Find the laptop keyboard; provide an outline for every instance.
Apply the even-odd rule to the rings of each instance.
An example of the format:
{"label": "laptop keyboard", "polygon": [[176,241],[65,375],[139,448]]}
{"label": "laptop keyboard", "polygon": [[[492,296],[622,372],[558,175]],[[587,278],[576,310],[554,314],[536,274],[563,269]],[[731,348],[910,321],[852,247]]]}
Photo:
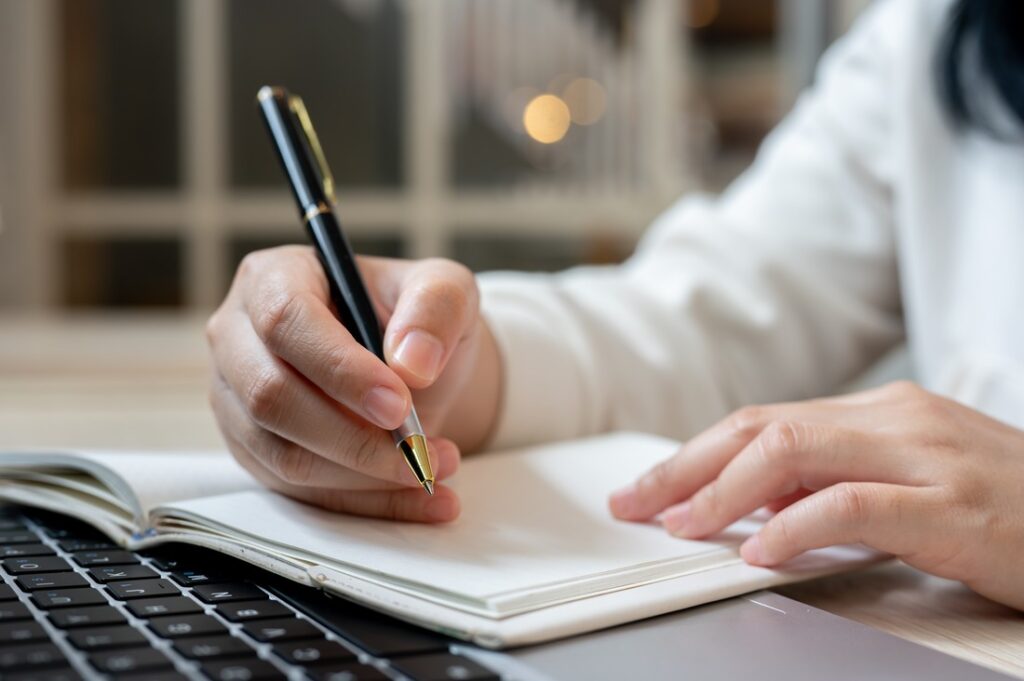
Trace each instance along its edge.
{"label": "laptop keyboard", "polygon": [[424,681],[488,681],[501,679],[499,674],[450,649],[453,640],[411,626],[339,598],[265,574],[215,553],[176,544],[138,553],[121,550],[91,527],[59,515],[7,508],[0,515],[0,678],[11,681],[82,679],[211,679],[215,681],[252,681],[278,679],[329,681],[375,681],[389,679]]}

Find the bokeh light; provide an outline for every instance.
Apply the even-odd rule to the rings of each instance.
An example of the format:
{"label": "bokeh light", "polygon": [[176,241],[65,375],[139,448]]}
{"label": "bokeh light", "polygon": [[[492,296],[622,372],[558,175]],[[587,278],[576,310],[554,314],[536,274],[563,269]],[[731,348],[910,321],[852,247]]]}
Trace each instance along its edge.
{"label": "bokeh light", "polygon": [[532,99],[526,106],[523,112],[523,125],[528,135],[535,140],[544,144],[552,144],[561,140],[567,133],[572,120],[569,106],[558,96],[551,94],[542,94]]}
{"label": "bokeh light", "polygon": [[572,122],[582,126],[591,125],[599,121],[603,116],[606,110],[607,98],[605,88],[596,80],[589,78],[581,77],[571,81],[562,92],[562,96],[569,108]]}

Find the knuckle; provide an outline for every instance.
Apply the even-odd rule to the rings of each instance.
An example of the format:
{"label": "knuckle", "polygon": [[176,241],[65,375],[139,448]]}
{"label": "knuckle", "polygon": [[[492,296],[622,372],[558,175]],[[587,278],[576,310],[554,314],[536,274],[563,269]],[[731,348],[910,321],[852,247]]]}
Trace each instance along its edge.
{"label": "knuckle", "polygon": [[287,292],[272,297],[265,306],[263,312],[256,316],[254,320],[254,328],[261,339],[271,351],[276,352],[286,345],[293,325],[302,307],[306,302],[304,293]]}
{"label": "knuckle", "polygon": [[778,466],[790,462],[798,451],[803,440],[802,425],[787,421],[776,421],[768,425],[762,432],[757,441],[757,454],[767,465]]}
{"label": "knuckle", "polygon": [[400,520],[405,517],[403,500],[400,494],[396,493],[384,493],[384,500],[382,510],[382,514],[384,518],[392,520]]}
{"label": "knuckle", "polygon": [[377,460],[377,438],[368,428],[358,428],[339,438],[338,451],[343,452],[343,457],[347,465],[357,471],[364,471],[372,469]]}
{"label": "knuckle", "polygon": [[747,438],[754,436],[763,428],[765,423],[769,420],[766,409],[762,406],[756,405],[750,405],[742,408],[732,413],[727,420],[727,426],[730,431],[738,437]]}
{"label": "knuckle", "polygon": [[885,385],[883,389],[886,393],[901,399],[912,398],[916,398],[925,392],[920,386],[912,381],[903,379],[891,382]]}
{"label": "knuckle", "polygon": [[326,354],[329,358],[327,362],[327,383],[330,387],[329,393],[346,399],[355,397],[363,389],[369,389],[372,385],[367,385],[367,380],[372,374],[360,375],[358,360],[349,347],[345,346],[339,346],[329,350]]}
{"label": "knuckle", "polygon": [[213,348],[216,342],[219,333],[220,319],[220,311],[216,310],[207,320],[204,327],[204,336],[207,343],[208,347]]}
{"label": "knuckle", "polygon": [[265,459],[269,468],[283,481],[289,484],[299,486],[311,486],[315,479],[315,463],[313,455],[294,446],[273,447],[265,455]]}
{"label": "knuckle", "polygon": [[255,376],[249,387],[243,400],[247,413],[258,424],[264,427],[270,428],[275,425],[286,390],[287,379],[281,370],[271,367]]}
{"label": "knuckle", "polygon": [[236,272],[236,280],[247,278],[259,272],[267,256],[267,252],[263,250],[248,252],[241,260]]}
{"label": "knuckle", "polygon": [[860,487],[849,483],[841,483],[831,487],[831,494],[838,511],[839,515],[843,522],[850,525],[859,525],[865,523],[869,518],[870,501],[868,493]]}
{"label": "knuckle", "polygon": [[207,389],[206,394],[207,403],[213,412],[219,423],[221,420],[219,410],[220,406],[219,391],[215,385],[211,384]]}

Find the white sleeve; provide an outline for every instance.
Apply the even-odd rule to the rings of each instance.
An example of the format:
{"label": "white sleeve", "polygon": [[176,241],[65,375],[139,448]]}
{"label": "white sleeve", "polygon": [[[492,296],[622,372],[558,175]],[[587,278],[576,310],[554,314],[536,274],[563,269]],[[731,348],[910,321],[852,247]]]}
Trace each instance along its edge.
{"label": "white sleeve", "polygon": [[903,336],[892,217],[889,64],[895,50],[891,3],[880,3],[824,57],[815,86],[764,144],[752,168],[718,200],[699,196],[683,199],[657,219],[633,256],[621,266],[579,268],[552,275],[494,273],[481,276],[483,312],[495,334],[505,365],[504,402],[492,446],[500,447],[580,436],[613,429],[635,429],[684,439],[743,404],[804,398],[834,391]]}

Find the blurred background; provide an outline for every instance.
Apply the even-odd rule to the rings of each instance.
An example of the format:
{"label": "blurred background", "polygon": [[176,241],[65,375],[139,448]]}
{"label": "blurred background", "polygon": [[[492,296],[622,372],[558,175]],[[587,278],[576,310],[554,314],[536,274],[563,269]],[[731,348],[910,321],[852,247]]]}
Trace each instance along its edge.
{"label": "blurred background", "polygon": [[814,64],[827,44],[846,28],[868,0],[211,0],[0,0],[0,307],[48,312],[170,309],[194,312],[209,310],[222,298],[236,263],[251,249],[304,240],[298,219],[255,110],[254,96],[260,84],[281,84],[304,96],[338,182],[340,215],[358,252],[395,256],[455,258],[474,269],[554,270],[580,263],[616,262],[627,256],[650,219],[685,191],[719,190],[748,164],[759,142],[812,79]]}

